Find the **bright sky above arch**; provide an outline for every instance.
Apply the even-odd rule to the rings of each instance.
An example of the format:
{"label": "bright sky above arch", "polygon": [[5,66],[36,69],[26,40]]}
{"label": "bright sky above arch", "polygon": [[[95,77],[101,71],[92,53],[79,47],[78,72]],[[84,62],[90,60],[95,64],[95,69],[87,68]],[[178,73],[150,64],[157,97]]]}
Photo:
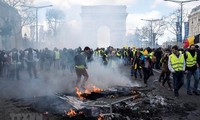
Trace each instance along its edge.
{"label": "bright sky above arch", "polygon": [[[79,27],[80,12],[80,6],[85,5],[126,5],[128,14],[126,26],[127,26],[127,33],[129,33],[133,32],[136,27],[141,27],[146,25],[148,23],[145,21],[140,20],[143,19],[158,19],[165,15],[166,15],[180,8],[180,4],[172,2],[168,2],[163,0],[34,0],[33,4],[38,5],[47,5],[51,4],[54,8],[58,8],[63,10],[66,11],[66,17],[69,23],[76,27]],[[183,7],[185,9],[190,11],[193,8],[199,5],[200,5],[200,1],[194,1],[196,2],[185,3]],[[166,31],[164,36],[160,39],[158,41],[159,44],[162,44],[163,42],[168,40],[168,38],[172,38],[175,37],[175,36]],[[45,15],[45,10],[41,10],[40,15],[40,22],[42,22],[46,19],[44,19]]]}

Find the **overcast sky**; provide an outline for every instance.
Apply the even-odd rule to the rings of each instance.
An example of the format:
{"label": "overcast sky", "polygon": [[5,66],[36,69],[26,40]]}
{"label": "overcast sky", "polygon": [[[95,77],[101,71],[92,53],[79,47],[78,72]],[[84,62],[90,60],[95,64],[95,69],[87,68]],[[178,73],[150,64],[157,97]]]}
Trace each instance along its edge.
{"label": "overcast sky", "polygon": [[[37,5],[45,5],[52,4],[54,8],[58,8],[64,10],[66,13],[67,22],[71,24],[75,27],[80,27],[80,21],[78,20],[80,17],[80,6],[83,5],[126,5],[127,7],[127,12],[128,14],[126,23],[127,31],[127,32],[131,32],[137,27],[145,26],[147,24],[146,22],[141,20],[142,19],[158,19],[165,15],[166,15],[176,10],[180,7],[180,4],[172,2],[167,2],[163,0],[34,0],[34,4]],[[200,5],[200,1],[194,1],[196,2],[185,3],[183,7],[189,11],[193,8],[199,5]],[[173,38],[171,37],[173,36],[166,32],[166,34],[162,39],[157,42],[160,43],[160,44],[167,40],[168,37]],[[40,22],[44,21],[45,14],[45,10],[40,10]]]}

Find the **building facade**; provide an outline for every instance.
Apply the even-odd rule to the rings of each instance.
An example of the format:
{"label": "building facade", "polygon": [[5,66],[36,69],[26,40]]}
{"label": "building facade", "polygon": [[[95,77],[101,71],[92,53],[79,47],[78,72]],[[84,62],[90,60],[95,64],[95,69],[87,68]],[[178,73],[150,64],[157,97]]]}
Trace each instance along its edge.
{"label": "building facade", "polygon": [[21,48],[22,44],[21,24],[21,17],[16,9],[1,1],[0,2],[0,48],[2,49],[9,50],[13,48]]}
{"label": "building facade", "polygon": [[191,36],[195,35],[200,34],[200,5],[196,7],[192,9],[192,10],[189,16],[188,15],[189,25],[189,36]]}

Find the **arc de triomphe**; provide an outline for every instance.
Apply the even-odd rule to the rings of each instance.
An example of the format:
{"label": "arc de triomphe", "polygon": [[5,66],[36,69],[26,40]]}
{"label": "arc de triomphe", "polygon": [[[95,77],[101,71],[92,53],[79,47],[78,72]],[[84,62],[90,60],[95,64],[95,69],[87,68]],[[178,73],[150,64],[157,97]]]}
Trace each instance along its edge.
{"label": "arc de triomphe", "polygon": [[[126,18],[128,14],[127,14],[126,10],[126,6],[122,6],[104,5],[99,5],[95,6],[82,6],[82,11],[81,15],[82,21],[82,25],[84,45],[91,46],[92,48],[101,47],[99,46],[98,45],[98,40],[102,40],[100,39],[98,39],[98,31],[102,26],[108,28],[102,30],[106,30],[109,32],[110,44],[108,45],[116,47],[122,47],[123,45],[123,40],[125,39],[126,29]],[[104,34],[101,34],[102,38],[104,38]]]}

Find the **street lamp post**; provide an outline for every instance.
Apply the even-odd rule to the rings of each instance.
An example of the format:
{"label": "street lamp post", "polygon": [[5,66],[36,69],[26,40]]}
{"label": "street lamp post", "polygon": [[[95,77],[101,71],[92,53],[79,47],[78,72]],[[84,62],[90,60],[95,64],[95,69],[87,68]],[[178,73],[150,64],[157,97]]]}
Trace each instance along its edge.
{"label": "street lamp post", "polygon": [[153,38],[153,22],[161,21],[163,19],[140,19],[142,20],[150,22],[150,29],[151,27],[150,33],[150,37],[152,48],[156,47],[154,45],[155,40],[154,42]]}
{"label": "street lamp post", "polygon": [[31,6],[23,5],[23,7],[26,7],[31,8],[36,10],[36,30],[35,28],[36,34],[36,43],[39,43],[38,34],[38,10],[44,8],[48,7],[52,7],[53,5],[39,6]]}
{"label": "street lamp post", "polygon": [[179,42],[182,43],[182,30],[183,16],[183,3],[186,3],[196,1],[200,1],[198,0],[186,0],[182,1],[174,0],[165,0],[163,1],[168,1],[172,2],[179,3],[181,7],[180,14],[180,26],[179,24],[180,28],[180,34],[179,32],[180,36],[180,41],[177,39],[178,44]]}

